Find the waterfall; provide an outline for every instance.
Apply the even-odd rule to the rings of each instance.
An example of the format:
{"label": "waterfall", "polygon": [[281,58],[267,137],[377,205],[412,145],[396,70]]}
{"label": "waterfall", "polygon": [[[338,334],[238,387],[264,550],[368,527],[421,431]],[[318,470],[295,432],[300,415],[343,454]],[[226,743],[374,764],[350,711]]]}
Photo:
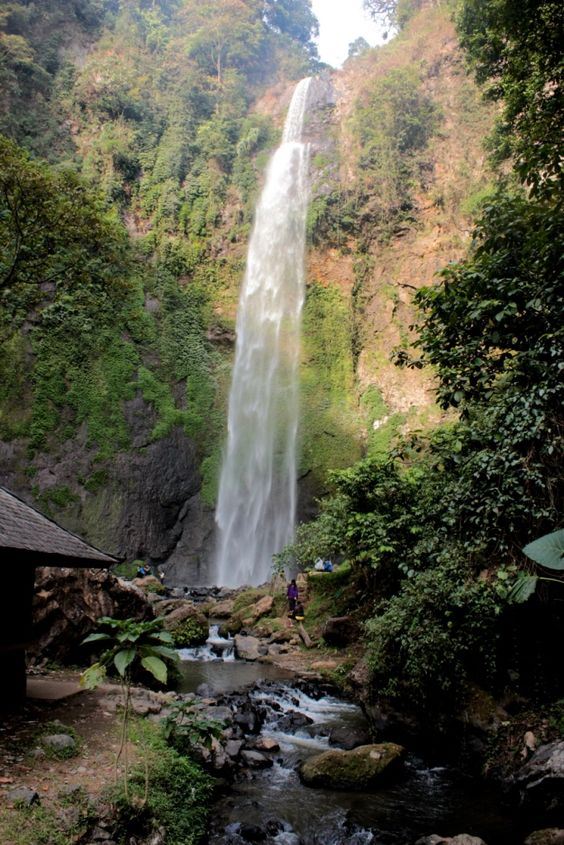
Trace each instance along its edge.
{"label": "waterfall", "polygon": [[216,518],[218,533],[216,580],[222,586],[256,585],[271,578],[272,556],[293,539],[296,504],[296,451],[298,420],[298,373],[300,342],[300,319],[304,296],[304,268],[305,226],[308,197],[309,147],[301,139],[310,78],[301,81],[295,89],[286,120],[282,143],[270,161],[249,244],[246,269],[238,309],[235,359],[229,402],[227,443],[221,470]]}

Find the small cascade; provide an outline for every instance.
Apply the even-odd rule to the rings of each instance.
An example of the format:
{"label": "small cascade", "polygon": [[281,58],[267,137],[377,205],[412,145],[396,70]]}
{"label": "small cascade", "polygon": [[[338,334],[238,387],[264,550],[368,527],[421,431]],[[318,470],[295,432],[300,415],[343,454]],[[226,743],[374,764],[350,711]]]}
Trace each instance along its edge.
{"label": "small cascade", "polygon": [[204,662],[215,661],[234,661],[235,659],[233,639],[230,637],[226,638],[219,635],[219,625],[210,625],[208,639],[204,645],[191,648],[178,649],[178,653],[182,661]]}
{"label": "small cascade", "polygon": [[311,79],[304,79],[296,87],[286,120],[282,143],[270,162],[264,188],[257,207],[237,316],[237,343],[229,402],[227,443],[221,472],[216,515],[218,542],[215,582],[222,586],[256,585],[270,579],[273,555],[293,539],[296,504],[296,449],[298,422],[298,371],[300,344],[300,321],[305,291],[304,269],[305,227],[308,198],[309,145],[302,142],[302,131]]}

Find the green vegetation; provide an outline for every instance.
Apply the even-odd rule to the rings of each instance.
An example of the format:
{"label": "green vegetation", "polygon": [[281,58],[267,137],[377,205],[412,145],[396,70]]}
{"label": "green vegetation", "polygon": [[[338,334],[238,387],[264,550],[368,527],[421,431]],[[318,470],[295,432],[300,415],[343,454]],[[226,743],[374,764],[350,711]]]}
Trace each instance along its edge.
{"label": "green vegetation", "polygon": [[[166,686],[168,674],[168,665],[175,667],[178,661],[178,655],[172,647],[172,636],[162,629],[162,619],[144,622],[137,622],[131,618],[123,620],[101,617],[99,621],[100,630],[91,634],[84,639],[83,645],[95,643],[102,646],[104,650],[97,661],[81,674],[81,684],[88,689],[93,689],[103,681],[109,668],[117,672],[122,686],[123,700],[123,716],[120,743],[115,762],[116,778],[118,764],[123,755],[124,772],[123,783],[125,799],[130,802],[129,783],[129,758],[128,754],[129,726],[131,715],[131,687],[134,675],[145,672]],[[148,769],[145,768],[145,791],[143,803],[147,803],[149,787],[148,782]]]}
{"label": "green vegetation", "polygon": [[199,765],[170,746],[165,737],[167,730],[145,721],[135,720],[132,727],[133,739],[146,750],[150,790],[145,803],[145,767],[134,768],[128,783],[128,799],[122,786],[112,790],[109,796],[115,805],[118,827],[118,843],[125,842],[135,830],[140,836],[147,835],[157,827],[163,827],[166,831],[167,842],[171,845],[198,845],[205,837],[210,804],[214,789],[214,780],[204,773]]}
{"label": "green vegetation", "polygon": [[3,813],[0,822],[0,833],[3,842],[19,845],[67,845],[72,839],[83,835],[88,827],[88,813],[80,812],[76,821],[71,824],[69,829],[62,829],[60,818],[55,809],[35,804],[29,807],[17,807],[8,813]]}
{"label": "green vegetation", "polygon": [[[502,177],[494,192],[488,192],[468,259],[445,269],[438,284],[415,294],[419,310],[418,359],[403,346],[396,353],[398,363],[413,367],[433,364],[438,378],[437,400],[444,409],[456,409],[460,419],[425,436],[414,434],[386,453],[333,474],[334,495],[322,501],[319,519],[298,529],[296,543],[284,553],[309,567],[318,554],[344,555],[367,586],[375,609],[366,626],[369,658],[376,690],[408,710],[415,701],[418,708],[446,721],[461,707],[473,683],[497,694],[505,688],[508,656],[502,645],[512,623],[512,603],[530,597],[530,576],[523,591],[524,543],[558,526],[561,512],[562,422],[562,301],[561,268],[563,217],[559,183],[553,171],[554,138],[560,133],[561,111],[555,109],[561,93],[553,71],[557,57],[552,26],[556,6],[548,0],[535,4],[532,40],[509,2],[486,4],[469,0],[462,11],[463,36],[482,77],[490,78],[497,94],[507,93],[503,128],[516,159],[513,177]],[[431,113],[424,105],[407,110],[417,118],[414,127],[407,123],[405,137],[423,141]],[[367,168],[381,160],[382,140],[364,135]],[[517,671],[512,678],[512,689],[529,690],[531,681],[516,663]],[[529,119],[538,112],[546,143],[528,131]],[[373,102],[361,125],[380,130],[370,119],[385,107]],[[385,413],[377,393],[366,397],[375,415]],[[534,67],[530,88],[521,84],[526,60]],[[561,689],[561,674],[555,665],[550,690]],[[403,77],[400,92],[413,91],[412,78]],[[521,190],[519,179],[532,190]]]}
{"label": "green vegetation", "polygon": [[315,283],[308,287],[303,316],[303,348],[301,378],[302,423],[301,470],[311,472],[319,485],[329,469],[348,465],[358,458],[360,453],[356,433],[358,422],[354,401],[354,376],[352,346],[352,313],[346,298],[336,286],[328,287]]}
{"label": "green vegetation", "polygon": [[173,642],[176,648],[188,648],[205,643],[208,636],[209,630],[207,622],[194,615],[188,617],[177,625],[171,633]]}
{"label": "green vegetation", "polygon": [[178,701],[171,704],[170,711],[163,721],[162,727],[163,735],[169,745],[181,754],[190,754],[196,746],[211,747],[213,739],[220,739],[225,724],[220,721],[204,717],[198,711],[193,702]]}
{"label": "green vegetation", "polygon": [[[219,319],[213,311],[224,300],[230,312],[241,271],[240,261],[224,258],[225,246],[247,238],[259,174],[276,135],[268,118],[248,113],[250,104],[274,78],[298,78],[317,63],[312,38],[318,26],[308,0],[291,0],[202,3],[191,0],[166,0],[101,3],[92,0],[54,1],[46,4],[10,3],[0,14],[0,128],[11,140],[0,138],[0,437],[25,439],[29,454],[55,452],[79,433],[89,450],[90,471],[70,491],[70,498],[49,503],[59,511],[70,505],[80,486],[94,495],[112,478],[110,460],[118,451],[132,449],[126,402],[140,396],[157,416],[149,436],[160,440],[178,425],[196,442],[207,502],[213,505],[223,428],[225,395],[222,372],[230,355],[207,340],[210,327],[220,322],[230,328],[232,315]],[[86,57],[74,64],[74,54]]]}

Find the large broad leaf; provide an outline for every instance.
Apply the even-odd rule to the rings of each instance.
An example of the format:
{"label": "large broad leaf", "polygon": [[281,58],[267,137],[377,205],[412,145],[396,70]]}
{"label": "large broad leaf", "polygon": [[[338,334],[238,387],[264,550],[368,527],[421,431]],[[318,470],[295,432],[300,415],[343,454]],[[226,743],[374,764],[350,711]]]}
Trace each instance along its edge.
{"label": "large broad leaf", "polygon": [[557,531],[543,536],[525,546],[523,552],[530,558],[537,563],[547,568],[559,571],[564,571],[564,528]]}
{"label": "large broad leaf", "polygon": [[180,659],[178,654],[174,648],[162,645],[151,645],[141,647],[142,654],[150,656],[154,654],[164,657],[172,661],[177,661]]}
{"label": "large broad leaf", "polygon": [[538,577],[527,573],[521,573],[518,577],[513,586],[508,594],[507,599],[510,603],[523,603],[535,592],[538,581]]}
{"label": "large broad leaf", "polygon": [[81,644],[83,645],[90,642],[95,642],[107,640],[111,638],[109,634],[101,633],[92,633],[83,640]]}
{"label": "large broad leaf", "polygon": [[155,677],[159,681],[164,684],[166,684],[167,678],[167,668],[165,663],[159,657],[153,656],[143,657],[141,661],[141,665]]}
{"label": "large broad leaf", "polygon": [[83,672],[80,677],[80,684],[87,689],[93,689],[99,685],[106,677],[106,667],[99,663],[95,663]]}
{"label": "large broad leaf", "polygon": [[159,631],[158,633],[154,633],[150,635],[150,640],[155,640],[166,643],[173,643],[173,638],[168,631]]}
{"label": "large broad leaf", "polygon": [[123,649],[117,652],[114,657],[114,664],[121,677],[124,677],[127,668],[135,658],[136,651],[133,647],[128,649]]}

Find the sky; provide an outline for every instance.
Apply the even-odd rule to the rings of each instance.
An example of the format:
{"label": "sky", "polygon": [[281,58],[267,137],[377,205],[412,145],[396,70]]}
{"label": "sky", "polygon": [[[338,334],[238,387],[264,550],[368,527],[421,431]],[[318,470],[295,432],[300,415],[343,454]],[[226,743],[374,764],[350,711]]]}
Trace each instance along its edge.
{"label": "sky", "polygon": [[371,46],[375,46],[383,41],[382,37],[383,27],[379,26],[363,11],[363,0],[312,0],[312,8],[319,21],[320,31],[318,46],[320,57],[323,61],[335,67],[340,67],[347,57],[349,44],[357,38],[362,35]]}

